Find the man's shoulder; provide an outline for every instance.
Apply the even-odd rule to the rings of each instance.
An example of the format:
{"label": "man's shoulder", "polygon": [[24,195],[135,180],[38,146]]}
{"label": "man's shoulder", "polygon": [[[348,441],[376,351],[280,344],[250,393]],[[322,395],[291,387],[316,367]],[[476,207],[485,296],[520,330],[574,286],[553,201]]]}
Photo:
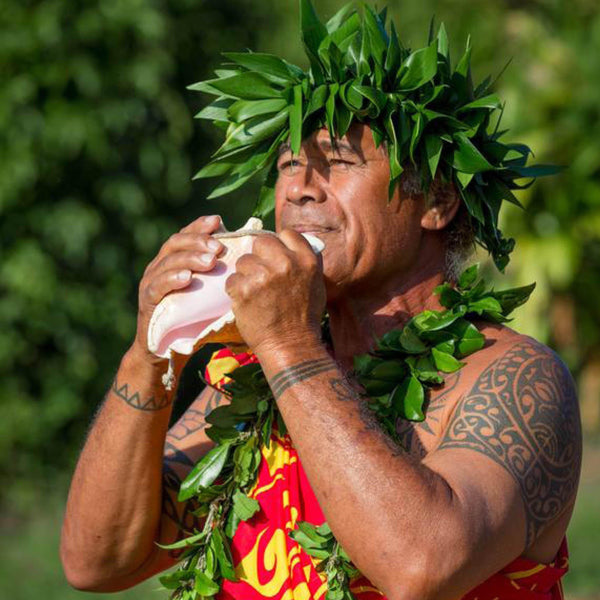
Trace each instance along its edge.
{"label": "man's shoulder", "polygon": [[581,431],[575,384],[564,362],[548,347],[533,338],[513,332],[499,331],[496,342],[482,351],[479,360],[469,363],[468,384],[464,386],[448,418],[437,449],[466,449],[488,457],[507,470],[520,487],[527,512],[528,545],[538,536],[540,531],[557,518],[574,500],[581,458]]}
{"label": "man's shoulder", "polygon": [[532,337],[517,332],[505,326],[496,327],[490,344],[484,349],[473,356],[473,361],[469,363],[469,381],[477,390],[485,382],[511,387],[512,393],[521,396],[529,392],[544,395],[548,401],[561,402],[577,402],[576,386],[567,366],[558,354],[548,346]]}

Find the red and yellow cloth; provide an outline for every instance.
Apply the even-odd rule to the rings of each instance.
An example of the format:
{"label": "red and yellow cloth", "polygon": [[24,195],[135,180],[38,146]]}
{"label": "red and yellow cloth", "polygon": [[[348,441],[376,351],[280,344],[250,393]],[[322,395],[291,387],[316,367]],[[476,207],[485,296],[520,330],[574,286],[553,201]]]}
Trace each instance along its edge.
{"label": "red and yellow cloth", "polygon": [[[238,582],[225,581],[218,600],[324,600],[327,588],[324,576],[316,571],[316,561],[306,554],[288,534],[298,521],[307,521],[318,526],[324,522],[324,517],[288,435],[280,436],[274,431],[269,449],[262,447],[263,458],[257,480],[249,495],[260,503],[261,511],[247,522],[241,522],[232,541],[232,552]],[[568,553],[565,539],[555,559],[551,564],[540,564],[520,557],[464,596],[462,600],[563,600],[561,579],[568,569]],[[238,367],[258,361],[251,353],[235,354],[225,349],[214,354],[206,369],[206,380],[219,387],[228,381],[225,375]],[[364,576],[351,582],[351,590],[358,600],[384,600],[383,595]]]}

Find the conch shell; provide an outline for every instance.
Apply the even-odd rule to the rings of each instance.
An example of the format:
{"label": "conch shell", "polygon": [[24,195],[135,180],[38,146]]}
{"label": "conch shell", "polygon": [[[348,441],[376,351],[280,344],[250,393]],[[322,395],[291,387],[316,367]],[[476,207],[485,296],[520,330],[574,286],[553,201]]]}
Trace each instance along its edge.
{"label": "conch shell", "polygon": [[[186,288],[168,293],[154,310],[148,329],[148,348],[154,354],[160,357],[169,359],[169,371],[162,380],[169,390],[173,383],[173,354],[190,355],[204,345],[210,343],[220,343],[232,346],[246,346],[235,324],[235,318],[231,308],[231,300],[225,291],[225,281],[234,271],[237,260],[243,255],[251,252],[254,241],[258,235],[277,235],[272,232],[262,230],[262,220],[252,217],[241,229],[233,232],[222,231],[212,235],[226,247],[212,271],[201,273],[193,273],[191,282]],[[319,238],[307,234],[303,234],[316,253],[320,253],[325,245]]]}

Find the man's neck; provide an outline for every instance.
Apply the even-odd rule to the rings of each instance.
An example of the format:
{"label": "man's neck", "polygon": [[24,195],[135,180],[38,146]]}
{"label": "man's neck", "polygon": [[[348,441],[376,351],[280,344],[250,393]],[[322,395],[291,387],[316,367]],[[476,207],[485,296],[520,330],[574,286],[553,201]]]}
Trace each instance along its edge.
{"label": "man's neck", "polygon": [[376,338],[395,328],[401,327],[413,316],[425,310],[438,310],[442,308],[437,297],[433,294],[434,289],[444,281],[443,271],[440,265],[428,264],[414,270],[409,274],[388,282],[387,285],[363,288],[362,292],[348,294],[328,306],[330,321],[330,329],[335,358],[345,368],[352,368],[353,357],[366,352],[372,349]]}

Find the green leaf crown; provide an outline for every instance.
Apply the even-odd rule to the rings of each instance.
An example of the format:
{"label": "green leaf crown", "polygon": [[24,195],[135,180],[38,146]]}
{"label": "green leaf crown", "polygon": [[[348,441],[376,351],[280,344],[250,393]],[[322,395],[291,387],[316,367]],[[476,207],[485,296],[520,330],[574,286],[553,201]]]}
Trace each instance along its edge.
{"label": "green leaf crown", "polygon": [[[558,168],[548,165],[526,166],[531,149],[523,144],[499,141],[506,132],[499,129],[503,106],[497,95],[490,92],[492,81],[490,76],[475,88],[471,75],[471,46],[469,37],[464,53],[454,69],[451,64],[447,33],[442,23],[436,36],[431,23],[427,47],[413,51],[403,47],[392,21],[387,29],[387,14],[364,5],[362,15],[349,3],[326,23],[320,21],[310,0],[300,0],[302,39],[310,65],[308,72],[276,56],[262,53],[223,53],[229,62],[216,72],[217,78],[190,85],[189,89],[216,95],[217,99],[197,114],[197,118],[210,120],[226,131],[225,140],[207,165],[194,178],[224,177],[208,198],[222,196],[240,187],[252,177],[262,174],[265,179],[253,214],[263,217],[273,209],[278,150],[282,142],[289,141],[293,154],[299,154],[302,140],[325,125],[332,137],[342,138],[354,121],[367,123],[372,129],[376,145],[387,144],[390,168],[390,198],[406,165],[412,163],[420,176],[425,193],[438,173],[445,182],[454,181],[467,210],[476,241],[490,253],[499,269],[504,270],[515,242],[504,237],[498,227],[499,210],[503,200],[521,206],[512,190],[527,188],[537,177],[556,173]],[[492,128],[492,117],[497,110],[498,118]],[[522,184],[515,183],[524,177],[530,180]]]}

